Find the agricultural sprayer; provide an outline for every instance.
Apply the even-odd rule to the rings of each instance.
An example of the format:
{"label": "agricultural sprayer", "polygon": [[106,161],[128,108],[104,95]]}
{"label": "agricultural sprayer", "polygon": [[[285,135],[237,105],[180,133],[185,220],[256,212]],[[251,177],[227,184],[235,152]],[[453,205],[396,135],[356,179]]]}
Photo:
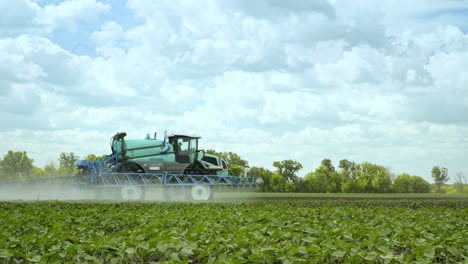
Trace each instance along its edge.
{"label": "agricultural sprayer", "polygon": [[105,158],[97,161],[80,160],[76,162],[79,173],[73,177],[76,182],[95,188],[97,194],[109,190],[117,191],[123,200],[139,200],[144,198],[145,192],[149,191],[154,187],[162,187],[166,200],[178,200],[182,199],[197,200],[211,200],[214,192],[214,186],[255,186],[263,183],[260,177],[240,177],[228,175],[228,166],[225,160],[217,156],[206,153],[198,148],[198,141],[200,137],[187,135],[175,134],[167,136],[165,132],[163,140],[157,140],[156,133],[152,139],[149,135],[144,139],[125,139],[127,133],[121,132],[114,135],[111,139],[111,147],[112,153]]}

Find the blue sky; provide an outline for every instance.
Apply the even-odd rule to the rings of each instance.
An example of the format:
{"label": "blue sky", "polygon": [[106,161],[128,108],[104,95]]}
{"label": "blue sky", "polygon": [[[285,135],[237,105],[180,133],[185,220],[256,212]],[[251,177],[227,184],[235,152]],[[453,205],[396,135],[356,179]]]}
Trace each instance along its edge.
{"label": "blue sky", "polygon": [[[109,21],[117,21],[123,28],[128,28],[136,26],[144,22],[143,20],[137,18],[131,10],[126,7],[126,1],[100,1],[100,2],[109,6],[109,10],[93,20],[85,21],[81,21],[79,25],[73,29],[67,28],[58,28],[50,35],[49,39],[63,48],[77,55],[83,55],[95,57],[96,56],[95,45],[90,39],[90,35],[103,24]],[[43,7],[47,5],[59,3],[61,1],[41,1],[37,3]]]}
{"label": "blue sky", "polygon": [[395,174],[406,172],[429,179],[432,166],[446,166],[452,179],[458,171],[468,175],[468,21],[468,1],[372,1],[368,0],[348,1],[338,0],[298,1],[261,0],[255,2],[243,0],[230,2],[222,1],[77,0],[55,1],[27,0],[10,1],[0,0],[0,10],[8,10],[0,20],[0,156],[10,150],[26,150],[39,167],[57,160],[59,152],[74,152],[79,155],[109,153],[107,141],[116,131],[126,131],[130,138],[142,138],[148,133],[165,131],[202,135],[202,148],[237,152],[252,165],[270,168],[275,160],[294,159],[305,165],[301,175],[315,169],[323,158],[331,158],[335,163],[344,158],[358,162],[368,161],[386,166]]}

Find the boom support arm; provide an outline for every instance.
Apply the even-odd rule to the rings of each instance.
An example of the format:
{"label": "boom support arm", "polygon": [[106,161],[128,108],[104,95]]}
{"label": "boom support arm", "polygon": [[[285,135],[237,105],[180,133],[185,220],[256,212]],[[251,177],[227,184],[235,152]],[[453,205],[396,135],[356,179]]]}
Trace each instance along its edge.
{"label": "boom support arm", "polygon": [[[101,160],[94,161],[84,160],[80,160],[76,162],[76,165],[80,171],[79,175],[84,176],[90,178],[88,180],[92,183],[96,183],[99,176],[103,174],[114,170],[118,168],[122,164],[119,160],[119,156],[120,152],[116,152],[112,154]],[[112,165],[105,169],[105,165],[112,162]]]}

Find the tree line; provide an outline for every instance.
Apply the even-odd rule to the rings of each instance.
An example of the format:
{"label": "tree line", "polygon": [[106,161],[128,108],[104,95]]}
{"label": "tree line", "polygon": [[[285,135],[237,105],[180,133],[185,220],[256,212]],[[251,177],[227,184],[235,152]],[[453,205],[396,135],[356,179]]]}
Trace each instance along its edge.
{"label": "tree line", "polygon": [[[276,169],[272,171],[261,167],[251,167],[246,176],[261,176],[264,182],[262,187],[264,192],[293,192],[316,193],[428,193],[432,191],[440,193],[446,191],[441,187],[449,180],[447,168],[436,166],[432,168],[431,175],[434,181],[433,185],[428,182],[422,177],[403,173],[396,176],[386,167],[368,162],[358,163],[344,159],[339,161],[338,168],[334,167],[330,159],[323,159],[318,168],[302,177],[297,177],[297,172],[302,168],[302,164],[296,161],[291,160],[277,161],[272,164]],[[456,192],[463,193],[466,183],[465,175],[458,172],[455,182],[452,186]]]}
{"label": "tree line", "polygon": [[[248,161],[241,158],[238,154],[231,152],[218,152],[214,150],[208,150],[207,153],[219,156],[227,161],[230,175],[236,175],[252,177],[262,177],[264,183],[262,187],[262,191],[267,192],[293,192],[316,193],[428,193],[432,191],[439,192],[443,192],[442,186],[449,180],[447,168],[436,166],[432,168],[431,175],[435,184],[431,184],[421,177],[404,173],[396,176],[386,167],[368,162],[358,163],[344,159],[340,160],[336,169],[330,159],[323,159],[319,167],[313,171],[308,173],[303,177],[298,177],[297,174],[303,167],[302,163],[292,160],[275,161],[272,165],[275,169],[271,170],[261,167],[249,167]],[[464,187],[466,183],[466,178],[462,173],[458,173],[456,177],[455,182],[452,186],[457,192],[464,192]]]}
{"label": "tree line", "polygon": [[[63,152],[59,154],[57,162],[51,162],[42,168],[34,166],[34,160],[28,157],[27,153],[24,151],[13,151],[9,150],[0,160],[0,181],[6,182],[19,180],[27,178],[34,178],[52,176],[73,175],[77,173],[77,169],[75,164],[80,158],[72,152],[68,153]],[[85,157],[86,160],[96,160],[104,158],[106,155],[97,156],[94,154],[90,154]]]}
{"label": "tree line", "polygon": [[[262,177],[263,181],[262,191],[267,192],[340,193],[427,193],[432,191],[443,192],[442,186],[449,180],[447,168],[436,166],[432,168],[431,175],[434,181],[434,186],[421,177],[404,173],[396,176],[386,167],[368,162],[358,163],[345,159],[340,160],[337,169],[330,159],[323,159],[320,165],[314,171],[306,173],[304,177],[298,177],[297,173],[304,167],[301,163],[293,160],[274,161],[272,165],[275,169],[271,170],[261,167],[249,167],[248,161],[241,158],[238,154],[231,152],[219,152],[210,149],[205,152],[224,158],[228,164],[229,175],[234,175],[252,177]],[[34,166],[33,159],[29,158],[25,151],[8,151],[0,161],[0,181],[13,181],[24,178],[69,175],[77,174],[75,163],[80,158],[72,152],[68,153],[62,152],[57,159],[58,165],[52,162],[42,168]],[[452,186],[457,192],[463,192],[466,184],[466,178],[462,173],[458,173]],[[98,156],[94,154],[89,154],[83,159],[92,161],[103,159],[106,155]]]}

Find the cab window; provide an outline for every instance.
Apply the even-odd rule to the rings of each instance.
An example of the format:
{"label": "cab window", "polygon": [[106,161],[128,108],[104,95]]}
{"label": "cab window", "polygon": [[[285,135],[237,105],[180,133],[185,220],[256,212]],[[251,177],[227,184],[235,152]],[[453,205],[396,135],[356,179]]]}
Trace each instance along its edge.
{"label": "cab window", "polygon": [[185,138],[180,138],[177,140],[178,148],[179,146],[179,151],[188,151],[189,147],[189,140]]}
{"label": "cab window", "polygon": [[196,151],[197,149],[197,139],[190,139],[190,150],[192,151]]}

